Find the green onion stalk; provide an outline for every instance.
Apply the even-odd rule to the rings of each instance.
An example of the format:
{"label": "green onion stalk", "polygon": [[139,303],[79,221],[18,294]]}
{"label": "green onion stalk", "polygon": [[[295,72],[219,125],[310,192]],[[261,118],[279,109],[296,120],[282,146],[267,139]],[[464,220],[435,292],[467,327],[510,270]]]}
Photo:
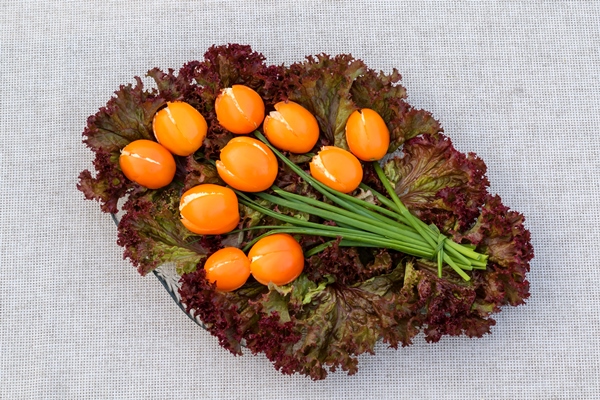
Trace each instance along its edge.
{"label": "green onion stalk", "polygon": [[284,225],[268,226],[258,226],[247,229],[269,229],[266,233],[255,238],[245,246],[244,251],[249,250],[252,245],[262,238],[275,233],[284,233],[320,236],[334,239],[306,251],[305,256],[310,257],[339,241],[339,246],[385,248],[438,262],[438,276],[442,278],[442,268],[444,263],[448,265],[467,282],[471,279],[465,271],[486,268],[487,255],[476,252],[472,246],[459,244],[442,234],[435,225],[428,225],[412,214],[402,202],[378,163],[373,163],[374,170],[386,189],[389,198],[364,184],[360,186],[363,190],[369,191],[380,201],[380,206],[334,190],[316,180],[272,146],[260,132],[255,132],[256,137],[267,145],[281,161],[333,204],[288,192],[275,186],[271,186],[272,194],[262,192],[254,193],[256,197],[276,205],[312,215],[328,221],[334,221],[335,226],[321,224],[303,220],[274,211],[262,205],[243,192],[235,190],[240,203],[284,223]]}

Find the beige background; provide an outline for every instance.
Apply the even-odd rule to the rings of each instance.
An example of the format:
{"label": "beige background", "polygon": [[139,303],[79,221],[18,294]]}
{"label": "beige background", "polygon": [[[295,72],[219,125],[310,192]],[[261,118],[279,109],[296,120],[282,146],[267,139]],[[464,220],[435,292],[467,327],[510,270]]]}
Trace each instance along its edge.
{"label": "beige background", "polygon": [[[600,236],[600,141],[600,2],[388,2],[361,0],[300,2],[293,0],[249,2],[223,1],[2,1],[0,10],[0,399],[71,399],[94,398],[151,399],[247,399],[396,398],[413,399],[600,399]],[[338,372],[321,382],[278,374],[263,356],[233,357],[181,313],[152,275],[142,279],[122,257],[112,220],[74,189],[78,172],[91,166],[92,154],[80,143],[87,116],[106,103],[114,90],[152,67],[179,68],[184,62],[200,58],[209,45],[231,42],[249,43],[272,63],[291,63],[313,53],[351,53],[376,69],[399,68],[413,105],[431,110],[460,150],[477,152],[488,164],[492,192],[500,194],[507,205],[526,214],[536,253],[530,276],[532,295],[526,306],[506,309],[499,315],[492,334],[481,339],[449,338],[429,345],[420,336],[412,347],[395,351],[380,345],[375,356],[362,356],[357,375],[350,377]]]}

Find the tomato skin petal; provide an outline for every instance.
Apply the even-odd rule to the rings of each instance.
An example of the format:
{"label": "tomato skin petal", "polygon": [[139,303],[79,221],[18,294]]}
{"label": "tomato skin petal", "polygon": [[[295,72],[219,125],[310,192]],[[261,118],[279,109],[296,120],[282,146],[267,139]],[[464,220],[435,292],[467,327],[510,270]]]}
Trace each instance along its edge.
{"label": "tomato skin petal", "polygon": [[206,121],[199,111],[187,103],[180,101],[168,102],[166,107],[158,111],[153,118],[153,129],[154,135],[158,142],[168,149],[171,153],[181,156],[189,156],[199,149],[202,145],[207,132],[208,127]]}
{"label": "tomato skin petal", "polygon": [[119,165],[124,175],[130,180],[150,189],[159,189],[171,183],[175,175],[176,169],[175,160],[169,151],[160,144],[150,140],[143,139],[134,141],[129,144],[122,149],[119,159]]}
{"label": "tomato skin petal", "polygon": [[365,108],[363,109],[354,111],[350,116],[345,127],[346,138],[350,151],[358,158],[364,161],[374,161],[379,160],[385,156],[389,147],[390,139],[390,134],[386,124],[382,117],[376,111]]}
{"label": "tomato skin petal", "polygon": [[247,134],[257,129],[263,121],[265,112],[264,102],[258,93],[249,87],[242,85],[233,85],[232,87],[223,89],[215,101],[215,110],[217,118],[222,127],[235,134]]}
{"label": "tomato skin petal", "polygon": [[240,219],[237,196],[230,188],[212,184],[203,184],[194,187],[184,193],[181,198],[180,204],[181,222],[187,229],[197,234],[212,235],[227,233],[234,229],[238,224]]}
{"label": "tomato skin petal", "polygon": [[247,192],[258,192],[263,191],[272,186],[277,177],[278,169],[277,158],[269,148],[263,143],[256,139],[244,136],[233,138],[221,151],[220,160],[216,162],[217,171],[219,175],[227,184],[236,189]]}
{"label": "tomato skin petal", "polygon": [[251,272],[255,279],[262,284],[267,285],[271,282],[279,286],[287,284],[293,281],[302,273],[304,266],[304,255],[301,247],[298,243],[291,235],[285,234],[274,234],[260,240],[253,246],[248,255]]}
{"label": "tomato skin petal", "polygon": [[244,285],[251,274],[250,267],[250,261],[240,249],[233,247],[225,247],[212,254],[206,261],[204,267],[206,275],[206,279],[210,282],[215,284],[218,290],[229,292],[237,289]]}
{"label": "tomato skin petal", "polygon": [[275,111],[266,116],[263,124],[263,128],[265,135],[272,145],[281,150],[289,151],[293,153],[300,154],[308,152],[316,145],[319,137],[319,128],[317,120],[307,109],[296,103],[291,101],[286,101],[275,104]]}
{"label": "tomato skin petal", "polygon": [[363,176],[363,169],[358,159],[351,153],[343,149],[332,146],[324,146],[310,163],[310,171],[312,176],[320,182],[335,190],[345,193],[349,193],[355,190],[361,183]]}

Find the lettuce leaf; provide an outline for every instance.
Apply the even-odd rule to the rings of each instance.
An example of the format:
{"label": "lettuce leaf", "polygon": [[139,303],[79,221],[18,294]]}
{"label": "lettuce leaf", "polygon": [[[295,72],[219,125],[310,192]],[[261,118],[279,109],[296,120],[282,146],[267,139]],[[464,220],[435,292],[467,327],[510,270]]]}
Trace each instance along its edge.
{"label": "lettuce leaf", "polygon": [[340,55],[333,57],[323,54],[315,56],[307,57],[306,62],[292,64],[284,78],[289,91],[287,98],[301,104],[314,114],[319,123],[322,136],[318,146],[331,145],[348,149],[345,137],[345,124],[351,113],[360,108],[372,108],[380,114],[390,129],[390,145],[388,152],[393,152],[405,141],[421,134],[437,134],[443,129],[429,112],[415,109],[406,102],[406,90],[398,83],[401,77],[396,69],[389,75],[369,69],[363,62],[348,55]]}
{"label": "lettuce leaf", "polygon": [[[444,335],[465,335],[479,337],[489,332],[495,321],[487,316],[492,312],[482,307],[483,299],[477,299],[478,291],[485,288],[466,283],[459,279],[453,281],[437,278],[435,266],[404,260],[391,271],[350,286],[340,285],[329,275],[326,280],[317,283],[302,275],[292,283],[283,287],[272,285],[262,291],[253,291],[254,299],[249,299],[250,292],[256,285],[253,281],[244,290],[228,293],[211,290],[202,270],[183,276],[180,293],[190,312],[199,312],[210,321],[216,321],[208,326],[209,331],[220,339],[222,345],[237,355],[241,353],[243,340],[252,353],[264,352],[281,372],[290,374],[299,372],[318,380],[339,368],[353,375],[357,370],[357,354],[373,353],[376,342],[382,340],[395,348],[400,344],[404,346],[411,344],[411,340],[422,328],[428,341],[437,341]],[[247,310],[252,306],[253,312]]]}
{"label": "lettuce leaf", "polygon": [[144,91],[142,80],[136,76],[136,85],[121,86],[112,99],[94,115],[89,117],[87,127],[84,131],[84,142],[96,155],[94,164],[97,174],[94,178],[89,170],[83,171],[79,177],[78,189],[83,192],[86,198],[100,201],[102,210],[106,212],[117,213],[117,201],[136,185],[127,180],[121,171],[118,162],[121,149],[134,140],[143,139],[153,140],[151,124],[154,115],[168,100],[152,92]]}
{"label": "lettuce leaf", "polygon": [[450,139],[442,134],[437,135],[424,135],[413,138],[404,144],[401,157],[394,157],[384,165],[385,174],[395,186],[395,191],[406,206],[424,221],[435,224],[445,233],[461,231],[471,226],[477,216],[486,196],[489,183],[485,175],[486,167],[482,160],[472,153],[465,155],[454,149]]}
{"label": "lettuce leaf", "polygon": [[[203,270],[184,275],[180,292],[189,311],[200,312],[209,319],[208,330],[220,339],[222,345],[237,354],[241,350],[240,345],[243,338],[251,352],[264,352],[277,368],[285,373],[299,372],[310,376],[314,379],[324,379],[328,371],[340,368],[352,374],[357,371],[357,355],[367,352],[372,353],[376,342],[389,330],[389,338],[396,338],[394,327],[402,312],[396,309],[397,296],[389,292],[391,287],[402,280],[403,270],[399,266],[391,274],[381,275],[351,287],[337,285],[332,278],[318,284],[302,275],[292,283],[283,287],[269,285],[268,292],[253,292],[256,300],[250,300],[247,295],[256,283],[250,283],[247,289],[229,293],[224,293],[211,290],[204,278]],[[250,306],[254,306],[254,312],[246,312]],[[222,321],[235,321],[234,325]]]}
{"label": "lettuce leaf", "polygon": [[[205,272],[203,268],[198,268],[197,270],[183,275],[181,282],[180,295],[189,312],[201,318],[209,332],[218,338],[220,345],[234,354],[241,354],[243,336],[258,330],[258,323],[261,317],[257,312],[251,301],[258,298],[267,291],[266,287],[256,282],[249,282],[240,289],[234,292],[222,292],[215,290],[214,285],[209,283],[205,278]],[[203,266],[201,261],[199,267]]]}
{"label": "lettuce leaf", "polygon": [[[329,275],[335,277],[336,281],[344,285],[349,285],[363,281],[377,275],[388,272],[392,269],[394,262],[399,260],[398,253],[391,254],[388,250],[382,249],[357,248],[339,247],[339,240],[323,251],[305,260],[305,265],[304,272],[312,281],[319,281]],[[314,244],[306,247],[308,248],[313,247]]]}
{"label": "lettuce leaf", "polygon": [[415,109],[406,102],[406,90],[398,83],[402,77],[395,68],[389,76],[380,71],[377,75],[374,70],[368,69],[364,74],[357,78],[351,88],[352,98],[358,107],[373,109],[381,115],[390,130],[390,146],[387,153],[393,152],[407,140],[422,134],[436,135],[442,131],[440,124],[429,112]]}
{"label": "lettuce leaf", "polygon": [[530,233],[524,226],[525,219],[523,215],[510,209],[502,204],[499,196],[487,195],[485,204],[479,217],[473,227],[463,234],[457,236],[457,240],[463,240],[477,245],[477,250],[489,255],[488,271],[481,277],[486,288],[486,300],[498,305],[509,304],[513,306],[523,304],[529,296],[529,283],[526,279],[526,274],[530,269],[529,263],[534,256]]}
{"label": "lettuce leaf", "polygon": [[161,191],[148,191],[140,196],[132,196],[123,207],[126,214],[120,219],[117,243],[125,248],[124,256],[130,260],[143,276],[164,263],[174,262],[181,273],[194,270],[199,261],[204,258],[210,250],[210,246],[207,242],[191,240],[195,236],[181,224],[178,211],[180,191],[175,185]]}
{"label": "lettuce leaf", "polygon": [[350,114],[358,108],[351,99],[351,89],[355,79],[367,71],[366,65],[361,61],[353,59],[350,55],[340,55],[333,57],[323,54],[312,57],[307,57],[307,61],[291,65],[285,79],[290,87],[288,98],[293,101],[297,102],[309,110],[316,118],[320,127],[321,135],[320,146],[334,146],[349,149],[345,138],[345,125]]}

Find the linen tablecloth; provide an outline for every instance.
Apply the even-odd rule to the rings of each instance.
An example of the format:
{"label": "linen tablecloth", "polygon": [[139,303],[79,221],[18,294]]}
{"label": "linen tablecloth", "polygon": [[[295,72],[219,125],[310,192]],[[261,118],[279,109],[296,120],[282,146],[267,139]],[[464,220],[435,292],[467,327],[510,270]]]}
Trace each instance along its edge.
{"label": "linen tablecloth", "polygon": [[[600,197],[600,1],[447,2],[295,1],[30,1],[3,0],[0,7],[0,399],[72,399],[95,398],[146,399],[586,399],[600,398]],[[338,371],[319,383],[298,375],[288,377],[276,372],[263,355],[235,357],[218,346],[217,340],[187,319],[152,275],[141,278],[116,246],[116,229],[110,217],[100,212],[97,203],[85,201],[75,187],[80,170],[91,168],[92,154],[80,141],[87,117],[103,106],[120,84],[129,83],[152,67],[179,69],[186,61],[200,59],[211,44],[248,43],[272,64],[290,64],[314,53],[351,53],[378,71],[399,68],[412,105],[432,111],[459,150],[476,152],[487,164],[492,193],[498,193],[508,206],[525,214],[536,254],[530,268],[531,296],[525,306],[504,308],[490,334],[480,339],[447,338],[430,345],[420,335],[412,346],[394,351],[379,344],[375,355],[360,356],[359,372],[352,377]]]}

